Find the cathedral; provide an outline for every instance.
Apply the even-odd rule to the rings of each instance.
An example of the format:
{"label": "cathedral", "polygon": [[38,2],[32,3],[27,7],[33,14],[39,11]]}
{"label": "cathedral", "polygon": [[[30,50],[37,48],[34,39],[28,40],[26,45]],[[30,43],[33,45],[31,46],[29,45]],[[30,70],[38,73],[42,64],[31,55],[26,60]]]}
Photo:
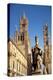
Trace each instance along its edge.
{"label": "cathedral", "polygon": [[31,67],[30,69],[31,65],[31,49],[30,42],[28,34],[28,20],[25,15],[25,13],[20,19],[20,24],[19,22],[20,27],[20,31],[19,31],[16,29],[14,38],[12,40],[11,37],[8,41],[8,66],[7,75],[9,76],[11,76],[24,75],[22,76],[26,75],[30,75],[31,73]]}
{"label": "cathedral", "polygon": [[10,76],[18,76],[19,75],[20,76],[29,75],[44,74],[50,74],[51,72],[51,57],[50,52],[51,54],[51,48],[49,53],[49,47],[50,49],[48,42],[49,44],[48,39],[48,27],[46,24],[43,32],[44,34],[43,33],[44,39],[44,50],[42,50],[39,46],[38,40],[38,36],[35,36],[35,44],[34,48],[31,49],[30,41],[28,31],[28,20],[26,16],[25,17],[25,13],[20,19],[19,23],[20,27],[20,28],[19,32],[17,28],[16,27],[15,36],[13,38],[9,38],[8,41],[8,62],[7,75]]}

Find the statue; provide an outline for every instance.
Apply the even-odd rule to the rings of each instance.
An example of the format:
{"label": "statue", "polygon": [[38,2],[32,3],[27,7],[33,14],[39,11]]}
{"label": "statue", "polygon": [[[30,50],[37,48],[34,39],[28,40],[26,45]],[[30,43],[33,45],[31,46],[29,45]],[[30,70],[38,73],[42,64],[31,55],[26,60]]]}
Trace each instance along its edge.
{"label": "statue", "polygon": [[36,66],[35,73],[36,73],[40,74],[38,73],[43,74],[47,74],[46,68],[44,64],[43,65],[43,61],[40,55],[37,56]]}

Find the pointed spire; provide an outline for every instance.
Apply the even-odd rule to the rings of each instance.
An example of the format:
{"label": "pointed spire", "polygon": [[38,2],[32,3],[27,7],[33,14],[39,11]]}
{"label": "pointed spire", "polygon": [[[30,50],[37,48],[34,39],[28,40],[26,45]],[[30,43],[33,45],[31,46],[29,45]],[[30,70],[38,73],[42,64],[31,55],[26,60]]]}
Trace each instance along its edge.
{"label": "pointed spire", "polygon": [[46,23],[43,28],[43,32],[44,31],[48,29],[48,24]]}
{"label": "pointed spire", "polygon": [[25,12],[24,11],[21,17],[20,15],[20,22],[21,24],[23,19],[24,21],[26,18]]}
{"label": "pointed spire", "polygon": [[39,37],[35,36],[35,41],[36,45],[34,46],[38,47],[38,38]]}
{"label": "pointed spire", "polygon": [[26,18],[25,13],[24,11],[23,16],[24,20]]}
{"label": "pointed spire", "polygon": [[45,25],[46,26],[48,26],[47,22]]}
{"label": "pointed spire", "polygon": [[22,18],[25,19],[26,19],[26,16],[24,10],[23,13]]}
{"label": "pointed spire", "polygon": [[16,26],[15,24],[15,28],[18,33],[18,31],[17,24]]}
{"label": "pointed spire", "polygon": [[15,26],[15,34],[14,39],[17,44],[18,38],[18,29],[16,24]]}

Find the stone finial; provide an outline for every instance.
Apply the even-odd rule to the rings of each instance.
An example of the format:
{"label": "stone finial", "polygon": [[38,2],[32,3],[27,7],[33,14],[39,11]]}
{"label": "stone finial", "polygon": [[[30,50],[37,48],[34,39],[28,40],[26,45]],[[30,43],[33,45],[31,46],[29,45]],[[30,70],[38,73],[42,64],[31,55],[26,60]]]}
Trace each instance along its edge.
{"label": "stone finial", "polygon": [[35,41],[36,45],[34,46],[38,47],[38,38],[39,37],[35,36]]}

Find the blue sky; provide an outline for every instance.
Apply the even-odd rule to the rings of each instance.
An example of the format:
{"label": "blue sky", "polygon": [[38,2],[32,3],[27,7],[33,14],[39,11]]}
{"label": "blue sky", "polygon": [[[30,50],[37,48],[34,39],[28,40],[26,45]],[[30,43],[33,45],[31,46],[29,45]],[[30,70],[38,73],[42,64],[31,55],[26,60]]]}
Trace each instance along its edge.
{"label": "blue sky", "polygon": [[28,25],[28,30],[31,44],[31,47],[34,47],[35,45],[35,37],[37,34],[39,41],[39,45],[42,49],[43,47],[43,26],[47,23],[48,24],[49,34],[51,33],[51,6],[44,6],[36,5],[32,5],[18,4],[10,4],[10,14],[9,15],[10,19],[10,23],[9,28],[10,26],[9,30],[10,28],[10,36],[11,38],[14,34],[17,26],[18,30],[19,30],[19,26],[20,28],[19,23],[20,17],[24,15],[22,14],[25,13],[25,14],[28,19],[29,24]]}

